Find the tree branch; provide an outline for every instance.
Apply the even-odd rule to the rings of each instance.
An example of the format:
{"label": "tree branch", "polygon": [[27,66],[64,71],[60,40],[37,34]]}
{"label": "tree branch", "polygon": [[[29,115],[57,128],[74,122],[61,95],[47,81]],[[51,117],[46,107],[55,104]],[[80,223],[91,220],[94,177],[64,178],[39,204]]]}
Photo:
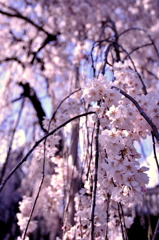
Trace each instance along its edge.
{"label": "tree branch", "polygon": [[41,31],[48,35],[49,33],[44,29],[40,26],[34,22],[29,18],[25,16],[24,17],[21,13],[20,14],[17,10],[16,13],[12,13],[14,14],[1,10],[0,9],[0,13],[9,17],[16,18],[18,18],[25,21],[29,23],[36,28],[36,29]]}
{"label": "tree branch", "polygon": [[24,70],[25,66],[24,63],[20,61],[17,57],[7,57],[7,58],[0,60],[0,64],[4,62],[15,61],[19,63],[23,68]]}
{"label": "tree branch", "polygon": [[159,134],[156,126],[146,114],[142,109],[136,100],[133,98],[128,94],[122,90],[114,86],[111,87],[114,88],[120,91],[120,93],[130,100],[135,105],[139,112],[144,118],[151,127],[154,135],[157,140],[158,143],[159,141]]}
{"label": "tree branch", "polygon": [[46,154],[46,140],[48,139],[45,139],[44,144],[44,155],[42,169],[42,176],[38,191],[33,204],[29,218],[29,219],[26,226],[23,236],[23,240],[25,240],[25,239],[27,232],[32,216],[37,202],[40,194],[40,190],[41,191],[45,176],[45,170]]}
{"label": "tree branch", "polygon": [[41,103],[38,98],[38,97],[34,89],[30,87],[30,84],[28,83],[24,83],[20,82],[19,85],[23,87],[24,92],[23,93],[24,97],[28,97],[30,100],[36,112],[39,122],[40,125],[42,130],[46,133],[48,133],[46,129],[44,129],[43,124],[43,120],[46,115],[42,107]]}
{"label": "tree branch", "polygon": [[1,183],[7,167],[9,160],[10,155],[12,148],[13,141],[14,139],[15,133],[17,129],[21,116],[24,105],[25,99],[23,98],[20,110],[18,115],[17,120],[15,124],[15,126],[12,132],[11,138],[9,142],[9,147],[8,149],[6,158],[3,166],[1,171],[0,178],[0,183]]}
{"label": "tree branch", "polygon": [[34,145],[25,156],[11,171],[5,179],[3,180],[1,185],[0,186],[0,192],[2,191],[5,185],[11,177],[16,171],[27,159],[39,144],[47,138],[52,135],[60,129],[66,125],[74,120],[82,117],[85,116],[92,114],[96,114],[96,113],[92,111],[90,112],[84,113],[76,116],[68,120],[59,126],[55,129],[51,131],[51,132],[47,134],[35,143]]}
{"label": "tree branch", "polygon": [[155,159],[158,171],[159,174],[159,164],[156,151],[156,147],[155,143],[154,134],[155,133],[151,132],[153,144],[153,148],[154,158]]}
{"label": "tree branch", "polygon": [[154,49],[159,59],[159,52],[155,43],[151,36],[152,35],[149,35],[147,31],[144,29],[136,27],[132,27],[130,28],[125,30],[117,36],[119,37],[123,35],[127,32],[132,30],[136,30],[144,32],[147,36],[151,42],[154,47]]}
{"label": "tree branch", "polygon": [[158,240],[159,238],[159,218],[155,229],[154,234],[152,238],[152,240]]}
{"label": "tree branch", "polygon": [[94,182],[92,201],[91,211],[91,215],[90,222],[91,220],[91,225],[90,240],[94,240],[94,217],[96,202],[96,195],[97,189],[98,173],[98,166],[99,150],[99,145],[98,141],[99,135],[99,129],[100,123],[98,118],[97,123],[96,129],[95,144],[95,163],[94,178]]}

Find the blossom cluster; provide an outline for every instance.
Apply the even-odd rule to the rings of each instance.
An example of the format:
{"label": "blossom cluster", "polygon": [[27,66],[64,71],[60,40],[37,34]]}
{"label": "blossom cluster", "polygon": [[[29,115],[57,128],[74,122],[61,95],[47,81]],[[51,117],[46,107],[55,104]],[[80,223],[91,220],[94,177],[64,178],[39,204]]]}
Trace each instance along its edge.
{"label": "blossom cluster", "polygon": [[[17,213],[18,224],[20,228],[21,231],[24,232],[27,226],[29,219],[32,208],[33,203],[33,199],[31,197],[23,196],[23,200],[19,203],[19,207],[20,213]],[[36,229],[37,225],[37,222],[35,220],[31,220],[28,227],[27,234],[28,234],[32,232]]]}
{"label": "blossom cluster", "polygon": [[[121,94],[120,89],[132,96],[139,104],[141,108],[157,126],[158,110],[159,101],[158,96],[150,92],[144,96],[142,92],[142,82],[140,82],[135,71],[124,65],[120,64],[115,64],[114,69],[114,82],[102,75],[88,83],[83,92],[83,96],[86,102],[90,103],[91,109],[97,114],[92,116],[93,123],[98,118],[100,122],[98,169],[98,178],[97,185],[96,202],[94,214],[94,239],[105,239],[106,234],[109,240],[117,239],[121,239],[121,222],[128,229],[133,222],[133,205],[142,203],[143,199],[149,179],[145,172],[149,169],[145,167],[140,167],[139,161],[140,155],[134,145],[134,142],[145,138],[152,133],[151,127],[147,122],[140,114],[136,107],[131,101]],[[66,160],[55,155],[60,138],[58,131],[55,136],[50,136],[46,142],[46,157],[51,160],[54,165],[54,173],[49,178],[49,185],[46,189],[45,193],[42,197],[43,209],[43,215],[47,220],[47,216],[55,217],[58,211],[58,216],[63,217],[63,239],[81,239],[85,240],[89,239],[91,231],[91,219],[90,221],[93,194],[92,190],[94,185],[93,178],[95,166],[95,162],[92,160],[90,164],[89,175],[86,177],[88,169],[85,165],[84,160],[80,158],[83,169],[83,178],[84,186],[76,195],[74,199],[76,212],[74,220],[76,225],[72,226],[68,218],[65,207],[69,201],[69,197],[72,180],[78,176],[77,170],[69,158]],[[80,106],[75,99],[70,98],[57,112],[55,117],[51,123],[46,118],[44,121],[44,127],[51,130],[54,129],[74,115],[80,113]],[[44,151],[41,145],[39,151],[35,151],[36,159],[42,160]],[[22,212],[18,216],[20,228],[23,230],[22,223],[23,221]],[[153,112],[149,106],[149,102],[153,103]],[[92,158],[95,159],[95,147]],[[122,213],[123,219],[121,219],[120,210]],[[126,215],[128,209],[132,210]]]}
{"label": "blossom cluster", "polygon": [[[148,179],[145,166],[141,168],[138,161],[140,156],[134,146],[134,141],[147,138],[151,133],[151,127],[141,115],[131,101],[123,96],[117,88],[122,89],[136,100],[155,125],[159,129],[159,101],[155,88],[158,83],[159,74],[156,70],[159,65],[158,52],[155,48],[159,45],[158,28],[159,24],[158,17],[158,0],[130,0],[126,1],[118,0],[105,1],[101,0],[34,0],[30,1],[24,0],[18,1],[0,0],[1,9],[0,13],[1,37],[0,74],[4,80],[1,86],[1,151],[5,163],[10,136],[17,131],[13,123],[21,107],[19,103],[24,96],[21,89],[17,83],[21,81],[28,84],[35,89],[45,111],[56,112],[51,124],[49,119],[44,119],[44,128],[50,131],[56,128],[76,114],[80,112],[79,98],[70,98],[61,105],[59,110],[55,110],[59,103],[68,92],[82,83],[84,78],[93,72],[97,76],[104,68],[105,62],[113,66],[113,82],[101,76],[91,81],[84,90],[85,106],[89,103],[97,114],[100,121],[98,172],[98,181],[95,214],[95,239],[102,239],[107,233],[109,238],[116,239],[120,230],[120,218],[118,212],[119,205],[129,207],[133,204],[141,202]],[[90,232],[90,216],[92,199],[95,151],[94,142],[86,139],[94,136],[90,129],[96,121],[96,116],[93,116],[93,124],[84,118],[80,121],[79,131],[83,138],[76,138],[77,162],[81,168],[78,173],[74,161],[70,159],[71,145],[75,138],[71,136],[71,124],[67,124],[65,130],[61,129],[52,136],[48,137],[44,148],[42,143],[35,151],[33,157],[21,166],[24,174],[18,184],[26,195],[20,204],[20,212],[17,216],[20,228],[23,233],[30,214],[30,210],[25,214],[24,205],[30,209],[34,202],[41,179],[43,166],[45,161],[45,179],[36,207],[42,216],[37,221],[37,226],[43,218],[50,232],[54,232],[53,227],[57,214],[61,218],[65,208],[66,197],[70,192],[72,178],[79,174],[83,181],[80,185],[84,188],[76,195],[75,202],[76,213],[75,220],[76,225],[72,227],[67,219],[63,220],[64,238],[69,239],[73,238],[88,239]],[[25,98],[21,119],[17,126],[23,129],[28,143],[25,147],[25,151],[31,142],[36,142],[39,137],[38,115],[29,99]],[[143,72],[145,77],[144,81],[149,84],[153,92],[149,91],[146,96],[142,92],[143,84],[136,71]],[[123,59],[131,59],[131,68],[127,65],[113,63]],[[27,235],[37,227],[33,218],[29,225]],[[126,228],[133,221],[124,215]],[[82,120],[85,121],[85,132],[80,129]],[[62,150],[58,150],[61,141],[63,145]],[[18,163],[14,158],[11,164]],[[46,106],[49,99],[51,104]],[[56,238],[50,235],[50,239]]]}
{"label": "blossom cluster", "polygon": [[[134,141],[139,141],[151,134],[151,128],[144,118],[140,114],[136,108],[130,100],[121,95],[120,88],[136,99],[145,113],[154,121],[157,115],[157,109],[158,97],[151,94],[151,92],[144,96],[142,92],[142,84],[137,77],[137,73],[121,64],[117,64],[114,68],[114,77],[115,81],[111,81],[102,75],[90,82],[84,90],[83,98],[92,105],[91,109],[96,112],[100,123],[100,133],[99,137],[100,149],[98,163],[98,179],[96,201],[96,205],[94,214],[95,228],[94,233],[95,239],[105,239],[105,233],[111,239],[117,239],[121,233],[119,228],[121,221],[119,214],[119,205],[123,209],[133,208],[135,204],[139,204],[143,202],[143,197],[146,191],[146,186],[150,180],[145,172],[149,169],[146,167],[140,167],[139,161],[140,155],[134,147]],[[91,230],[90,215],[92,202],[91,179],[93,175],[94,164],[91,165],[92,171],[90,175],[90,179],[85,180],[85,186],[79,193],[75,199],[76,205],[76,226],[72,227],[65,235],[65,239],[72,239],[76,236],[76,239],[89,239]],[[124,215],[124,224],[128,229],[133,222],[133,216]],[[148,103],[151,99],[155,110],[150,112]],[[96,121],[95,115],[91,120]]]}

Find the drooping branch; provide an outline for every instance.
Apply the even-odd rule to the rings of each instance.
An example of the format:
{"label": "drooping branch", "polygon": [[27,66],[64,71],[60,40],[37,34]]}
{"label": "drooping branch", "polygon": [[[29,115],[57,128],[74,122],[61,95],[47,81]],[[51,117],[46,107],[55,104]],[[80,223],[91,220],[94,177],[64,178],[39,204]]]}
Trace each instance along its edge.
{"label": "drooping branch", "polygon": [[1,60],[0,59],[0,64],[2,64],[4,62],[15,61],[20,64],[23,68],[24,70],[25,66],[24,63],[16,57],[12,56],[14,57],[8,57]]}
{"label": "drooping branch", "polygon": [[2,191],[5,185],[11,177],[16,171],[27,159],[40,143],[42,142],[47,138],[52,135],[60,129],[69,123],[76,119],[92,114],[96,114],[95,112],[91,111],[92,112],[87,112],[76,116],[72,118],[71,118],[59,126],[55,129],[51,131],[51,132],[47,134],[35,143],[34,145],[25,156],[11,171],[5,179],[3,180],[1,185],[0,186],[0,192]]}
{"label": "drooping branch", "polygon": [[12,149],[13,142],[16,131],[21,117],[24,105],[25,99],[23,98],[21,106],[17,119],[15,126],[12,132],[11,138],[9,142],[9,145],[6,158],[3,166],[1,171],[0,178],[0,185],[5,174],[7,166],[8,166],[10,154]]}
{"label": "drooping branch", "polygon": [[152,238],[152,240],[158,240],[159,238],[159,218],[155,229],[154,234]]}
{"label": "drooping branch", "polygon": [[114,32],[114,36],[113,37],[114,39],[113,44],[116,55],[116,60],[118,63],[121,59],[120,58],[120,54],[118,42],[119,37],[118,36],[118,32],[114,21],[111,20],[113,19],[108,18],[108,21],[111,23],[113,32]]}
{"label": "drooping branch", "polygon": [[88,181],[89,173],[90,175],[91,164],[93,153],[93,138],[95,130],[95,122],[94,124],[91,136],[91,140],[89,144],[88,144],[90,147],[90,155],[87,156],[89,156],[88,160],[88,164],[86,176],[86,177]]}
{"label": "drooping branch", "polygon": [[[113,47],[113,43],[110,43],[107,48],[105,52],[104,63],[104,65],[102,71],[103,76],[105,73],[106,64],[108,63],[107,58],[109,53]],[[110,65],[110,64],[109,63],[109,65]]]}
{"label": "drooping branch", "polygon": [[114,88],[120,91],[120,93],[130,100],[135,105],[139,112],[144,118],[151,127],[154,135],[157,141],[159,142],[159,134],[156,126],[152,121],[146,114],[142,109],[136,100],[128,94],[122,90],[117,87],[113,86],[111,87]]}
{"label": "drooping branch", "polygon": [[38,30],[43,32],[48,35],[49,34],[45,29],[34,22],[28,17],[22,15],[20,12],[16,11],[16,13],[12,13],[5,11],[4,11],[0,9],[0,14],[2,14],[9,17],[16,18],[23,20],[28,23],[29,23],[33,26]]}
{"label": "drooping branch", "polygon": [[56,114],[58,110],[66,99],[67,99],[72,95],[77,92],[81,90],[81,88],[80,88],[78,89],[77,89],[72,92],[63,99],[59,104],[53,114],[51,118],[50,122],[54,119]]}
{"label": "drooping branch", "polygon": [[152,137],[153,147],[154,159],[155,159],[158,171],[159,174],[159,164],[156,151],[156,146],[154,137],[154,133],[152,131],[151,133]]}
{"label": "drooping branch", "polygon": [[132,59],[130,55],[127,51],[123,46],[119,45],[122,50],[127,54],[127,56],[130,60],[134,68],[134,70],[138,76],[143,86],[142,88],[145,95],[147,94],[147,91],[146,86],[141,76],[137,70],[133,60]]}
{"label": "drooping branch", "polygon": [[37,194],[36,195],[31,211],[29,218],[27,222],[27,223],[23,236],[23,240],[25,240],[25,239],[29,225],[31,221],[31,219],[33,215],[34,209],[35,211],[36,204],[40,195],[41,190],[44,182],[45,176],[45,170],[46,154],[46,140],[48,139],[45,139],[44,142],[44,149],[43,160],[42,171],[42,175],[40,183]]}
{"label": "drooping branch", "polygon": [[140,49],[148,46],[152,46],[152,43],[148,43],[141,45],[134,48],[128,53],[129,54],[125,56],[124,60],[133,53]]}
{"label": "drooping branch", "polygon": [[90,222],[91,220],[91,227],[90,240],[94,240],[94,217],[96,202],[97,187],[98,175],[98,168],[99,152],[99,144],[98,140],[99,136],[99,129],[100,123],[98,118],[97,123],[96,130],[95,143],[95,147],[96,151],[95,156],[95,161],[94,178],[94,183],[92,197],[91,215]]}
{"label": "drooping branch", "polygon": [[122,218],[123,218],[123,215],[122,215],[120,207],[121,207],[120,203],[117,203],[118,207],[118,211],[120,222],[121,228],[122,238],[123,240],[127,240],[126,236],[125,235],[125,230]]}
{"label": "drooping branch", "polygon": [[153,46],[156,53],[159,59],[159,52],[157,47],[155,43],[150,34],[148,34],[148,32],[144,29],[136,27],[132,27],[130,28],[129,28],[120,33],[118,36],[119,37],[130,31],[135,30],[144,32],[145,34],[148,38]]}

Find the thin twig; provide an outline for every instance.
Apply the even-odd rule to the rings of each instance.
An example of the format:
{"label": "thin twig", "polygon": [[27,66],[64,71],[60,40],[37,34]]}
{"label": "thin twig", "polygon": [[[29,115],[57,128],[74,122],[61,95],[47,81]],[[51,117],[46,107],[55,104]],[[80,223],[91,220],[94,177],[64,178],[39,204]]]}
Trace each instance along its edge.
{"label": "thin twig", "polygon": [[94,45],[96,44],[94,44],[91,51],[91,61],[92,65],[91,66],[93,70],[93,75],[94,79],[96,75],[96,70],[94,66],[93,52],[93,51],[95,47]]}
{"label": "thin twig", "polygon": [[152,238],[152,240],[158,240],[159,238],[159,218],[155,229],[154,234]]}
{"label": "thin twig", "polygon": [[12,100],[5,105],[1,106],[0,109],[2,109],[10,105],[10,104],[20,100],[24,97],[22,96],[21,96],[17,98]]}
{"label": "thin twig", "polygon": [[[136,51],[140,49],[148,46],[152,46],[152,43],[146,43],[148,44],[141,45],[137,47],[136,47],[133,49],[128,53],[129,55],[129,56]],[[125,56],[123,60],[124,62],[125,60],[128,56]]]}
{"label": "thin twig", "polygon": [[133,60],[132,59],[130,55],[126,49],[120,45],[118,46],[126,53],[132,64],[136,73],[138,76],[143,86],[142,88],[145,95],[147,94],[146,86],[141,76],[137,70]]}
{"label": "thin twig", "polygon": [[20,12],[16,11],[16,13],[11,13],[6,11],[0,10],[0,14],[2,14],[9,17],[16,18],[23,20],[29,23],[33,26],[38,30],[43,32],[48,35],[49,33],[43,28],[34,22],[28,17],[22,15]]}
{"label": "thin twig", "polygon": [[142,68],[142,70],[146,71],[146,72],[158,80],[159,80],[159,79],[156,74],[151,71],[150,71],[147,69]]}
{"label": "thin twig", "polygon": [[120,207],[123,220],[124,229],[125,229],[126,240],[128,240],[128,238],[126,226],[125,221],[123,208],[121,202],[119,202],[119,205]]}
{"label": "thin twig", "polygon": [[39,197],[40,192],[43,184],[44,178],[44,176],[42,176],[42,179],[39,187],[38,192],[34,201],[33,207],[32,208],[31,213],[29,217],[29,220],[28,220],[26,228],[23,236],[23,240],[25,240],[25,236],[26,236],[29,225],[34,211],[37,201]]}
{"label": "thin twig", "polygon": [[15,61],[20,64],[23,68],[24,69],[25,69],[25,65],[22,61],[18,59],[19,58],[14,56],[12,57],[7,57],[1,60],[0,59],[0,64],[4,62]]}
{"label": "thin twig", "polygon": [[150,34],[148,34],[148,32],[144,29],[136,27],[132,27],[130,28],[125,30],[117,36],[119,37],[122,36],[124,34],[129,31],[134,30],[136,30],[144,32],[147,36],[151,42],[154,47],[154,49],[159,59],[159,52],[157,47],[155,43]]}
{"label": "thin twig", "polygon": [[158,171],[159,174],[159,163],[157,158],[156,147],[155,143],[154,134],[155,133],[151,132],[153,144],[153,150],[154,156],[156,163]]}
{"label": "thin twig", "polygon": [[32,218],[35,207],[40,194],[44,180],[45,176],[45,170],[46,154],[46,143],[47,139],[45,139],[44,142],[44,155],[42,169],[42,176],[38,191],[33,204],[29,218],[24,232],[23,239],[24,240],[25,240],[25,239],[27,232],[31,219]]}
{"label": "thin twig", "polygon": [[109,193],[107,195],[107,203],[106,216],[106,225],[105,236],[105,240],[108,240],[108,229],[109,215],[109,211],[110,201],[110,197],[111,197]]}
{"label": "thin twig", "polygon": [[118,202],[118,211],[120,222],[122,235],[123,240],[125,240],[124,231],[124,227],[122,221],[122,214],[120,212],[120,206]]}
{"label": "thin twig", "polygon": [[[50,122],[51,124],[51,122],[55,117],[56,114],[58,110],[61,106],[64,101],[66,100],[72,95],[77,92],[81,90],[81,88],[80,88],[78,89],[77,89],[72,92],[63,99],[57,107],[52,116]],[[49,130],[48,129],[48,131],[49,131]]]}
{"label": "thin twig", "polygon": [[25,98],[23,98],[21,106],[17,119],[15,126],[12,132],[11,138],[9,142],[9,147],[7,153],[7,154],[3,167],[1,171],[0,179],[0,183],[1,183],[7,167],[10,155],[12,148],[12,146],[15,134],[16,131],[21,117],[22,111],[24,106]]}
{"label": "thin twig", "polygon": [[105,73],[106,64],[108,63],[107,60],[108,55],[111,50],[112,49],[114,44],[113,43],[113,42],[109,44],[105,52],[104,61],[104,65],[102,71],[103,76]]}
{"label": "thin twig", "polygon": [[111,45],[112,41],[110,37],[107,38],[102,40],[99,40],[97,41],[93,44],[90,55],[91,57],[91,61],[92,65],[91,66],[93,70],[93,77],[97,76],[96,75],[96,69],[94,65],[95,65],[95,61],[97,63],[98,57],[97,55],[95,60],[93,58],[93,52],[96,47],[99,47],[101,50],[102,46],[101,44],[105,42],[108,43],[110,43]]}
{"label": "thin twig", "polygon": [[98,141],[99,135],[99,129],[100,123],[98,118],[97,123],[96,129],[95,144],[95,162],[94,179],[94,184],[93,191],[92,202],[91,211],[91,215],[90,222],[91,220],[91,225],[90,240],[94,240],[94,217],[96,202],[97,185],[98,171],[98,166],[99,150],[99,145]]}
{"label": "thin twig", "polygon": [[34,211],[37,201],[39,197],[40,193],[44,180],[45,175],[43,173],[41,181],[38,191],[38,192],[34,201],[32,209],[30,214],[29,219],[27,223],[27,225],[23,236],[23,240],[25,240],[25,236],[26,236],[29,225]]}
{"label": "thin twig", "polygon": [[93,139],[95,128],[95,123],[92,131],[91,139],[90,148],[90,155],[87,169],[86,178],[88,181],[88,178],[90,170],[91,163],[93,154]]}
{"label": "thin twig", "polygon": [[66,125],[74,120],[84,116],[86,116],[90,114],[95,114],[95,112],[91,111],[92,112],[87,112],[76,116],[72,118],[71,118],[59,126],[55,129],[51,131],[51,132],[47,134],[35,143],[34,145],[29,151],[23,159],[14,167],[8,175],[2,182],[0,186],[0,192],[2,191],[4,187],[7,182],[16,171],[27,159],[39,144],[47,138],[52,135],[60,129]]}

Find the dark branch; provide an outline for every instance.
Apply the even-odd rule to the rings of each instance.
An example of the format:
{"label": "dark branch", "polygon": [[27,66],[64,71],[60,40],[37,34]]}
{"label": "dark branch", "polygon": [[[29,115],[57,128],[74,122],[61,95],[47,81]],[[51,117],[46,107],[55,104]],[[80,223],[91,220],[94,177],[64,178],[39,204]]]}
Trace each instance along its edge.
{"label": "dark branch", "polygon": [[22,65],[23,68],[25,68],[25,67],[24,63],[20,61],[17,57],[7,57],[7,58],[0,60],[0,64],[4,62],[15,61],[19,63],[21,65]]}
{"label": "dark branch", "polygon": [[158,171],[159,174],[159,164],[156,151],[156,146],[154,137],[154,133],[152,131],[151,133],[152,137],[153,147],[154,159],[155,159]]}
{"label": "dark branch", "polygon": [[129,95],[127,93],[120,89],[114,86],[111,87],[114,88],[120,91],[120,93],[130,100],[132,102],[133,102],[136,107],[141,115],[142,115],[147,122],[151,127],[154,135],[158,142],[159,142],[159,134],[156,126],[146,114],[142,109],[136,100]]}
{"label": "dark branch", "polygon": [[46,154],[46,140],[48,139],[45,139],[44,144],[44,156],[43,161],[42,172],[42,176],[38,191],[33,204],[29,218],[28,223],[27,221],[27,225],[24,232],[23,236],[23,240],[25,240],[25,239],[27,232],[32,216],[37,202],[42,188],[43,183],[44,183],[45,174],[45,170]]}
{"label": "dark branch", "polygon": [[45,132],[47,132],[47,131],[43,126],[43,122],[44,118],[46,115],[38,98],[34,89],[30,87],[29,83],[24,83],[20,82],[19,85],[22,86],[24,91],[23,94],[24,97],[28,97],[30,100],[37,114],[37,115],[39,122],[40,125],[42,130]]}
{"label": "dark branch", "polygon": [[137,47],[136,47],[129,52],[128,55],[127,54],[123,60],[124,61],[128,56],[129,54],[129,56],[136,51],[144,47],[151,46],[152,46],[152,43],[146,43],[148,44],[141,45]]}
{"label": "dark branch", "polygon": [[17,18],[25,21],[29,23],[36,28],[36,29],[41,31],[48,35],[49,34],[45,29],[38,25],[29,18],[25,16],[24,17],[21,13],[20,14],[17,10],[16,13],[11,13],[1,10],[0,9],[0,13],[9,17]]}
{"label": "dark branch", "polygon": [[144,82],[141,76],[137,70],[133,60],[132,59],[130,55],[125,48],[124,48],[120,45],[119,45],[122,50],[126,53],[132,64],[136,73],[138,76],[143,86],[142,88],[145,95],[147,94],[147,90]]}
{"label": "dark branch", "polygon": [[59,32],[57,35],[47,34],[47,36],[45,40],[44,40],[42,44],[37,51],[32,53],[33,55],[33,57],[31,61],[31,64],[33,64],[36,57],[39,52],[49,43],[53,41],[56,41],[57,39],[58,34],[59,36]]}
{"label": "dark branch", "polygon": [[90,232],[91,236],[90,239],[93,240],[94,240],[94,217],[96,202],[97,185],[98,177],[98,167],[99,151],[99,145],[98,141],[99,135],[99,129],[100,123],[98,118],[97,123],[96,129],[95,144],[95,163],[94,178],[94,182],[92,198],[91,215],[91,220],[90,218],[91,224],[91,234]]}
{"label": "dark branch", "polygon": [[0,185],[5,174],[9,161],[10,154],[12,149],[13,141],[15,134],[16,131],[21,117],[22,112],[24,105],[25,99],[23,99],[22,102],[21,106],[16,122],[15,126],[12,132],[11,138],[9,142],[9,145],[6,158],[3,166],[2,169],[0,176]]}
{"label": "dark branch", "polygon": [[158,240],[159,238],[159,218],[155,229],[154,234],[152,238],[152,240]]}
{"label": "dark branch", "polygon": [[149,35],[147,31],[144,29],[136,27],[132,27],[130,28],[125,30],[117,36],[119,37],[123,35],[129,31],[135,30],[144,32],[151,42],[158,57],[159,59],[159,52],[157,47],[154,41],[151,36],[152,35]]}
{"label": "dark branch", "polygon": [[60,129],[66,125],[74,120],[82,117],[85,116],[92,114],[97,114],[94,112],[86,112],[88,113],[84,113],[76,116],[68,120],[59,126],[55,129],[51,131],[51,132],[47,134],[35,143],[34,145],[29,151],[23,159],[15,166],[4,180],[3,180],[1,185],[0,186],[0,192],[2,191],[4,187],[7,182],[16,171],[27,159],[39,144],[47,138],[52,135]]}

